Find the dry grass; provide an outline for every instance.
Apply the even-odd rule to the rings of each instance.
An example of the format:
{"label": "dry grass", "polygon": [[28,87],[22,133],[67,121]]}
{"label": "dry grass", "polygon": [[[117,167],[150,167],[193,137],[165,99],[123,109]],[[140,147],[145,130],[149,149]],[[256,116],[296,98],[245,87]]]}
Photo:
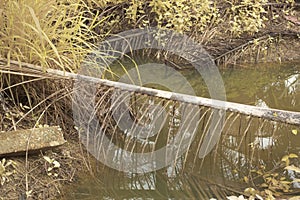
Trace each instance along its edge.
{"label": "dry grass", "polygon": [[[30,199],[55,199],[62,193],[61,184],[72,181],[75,171],[80,169],[83,161],[79,154],[79,150],[74,143],[78,144],[73,126],[71,107],[71,91],[72,83],[62,79],[46,76],[42,74],[37,78],[24,75],[31,73],[20,70],[21,73],[0,74],[0,130],[4,131],[13,129],[32,128],[40,124],[59,125],[64,129],[66,140],[72,139],[71,144],[67,145],[55,152],[48,152],[49,157],[54,158],[62,165],[58,172],[58,177],[48,176],[45,160],[40,156],[31,156],[12,158],[18,164],[15,169],[10,169],[15,171],[4,185],[0,185],[0,199],[15,199],[27,196]],[[105,23],[105,18],[100,17],[101,13],[92,11],[89,6],[92,2],[87,3],[81,0],[59,1],[52,0],[48,1],[22,0],[0,0],[0,58],[6,59],[8,63],[0,62],[0,68],[7,70],[12,70],[11,60],[30,63],[41,66],[46,69],[55,68],[66,71],[76,72],[85,56],[94,49],[98,39],[107,36],[105,31],[101,36],[92,31]],[[21,68],[21,64],[13,67]],[[68,155],[64,156],[66,150]]]}
{"label": "dry grass", "polygon": [[0,19],[0,55],[6,58],[36,64],[48,68],[58,68],[70,71],[76,71],[85,55],[94,47],[92,42],[96,41],[98,37],[92,30],[105,20],[98,20],[99,14],[93,14],[82,0],[73,0],[66,2],[58,2],[54,0],[47,1],[23,0],[19,1],[13,0],[11,1],[1,0]]}
{"label": "dry grass", "polygon": [[[109,32],[104,32],[100,35],[94,32],[94,28],[101,26],[105,26],[105,17],[101,17],[101,12],[95,12],[91,9],[91,5],[97,5],[92,1],[73,0],[67,1],[57,1],[13,0],[12,1],[0,0],[0,57],[6,59],[8,63],[2,62],[0,65],[5,66],[10,66],[10,60],[29,63],[41,66],[46,69],[51,68],[57,68],[65,71],[76,72],[79,68],[82,61],[88,53],[95,49],[99,39],[105,37]],[[35,122],[33,125],[49,121],[63,125],[65,120],[71,117],[67,117],[71,102],[70,93],[72,84],[63,82],[42,75],[38,78],[32,78],[23,76],[22,72],[15,75],[11,73],[7,74],[0,74],[1,81],[0,90],[3,96],[11,101],[10,103],[17,106],[21,104],[29,107],[29,111],[24,112],[25,114],[8,129],[17,128],[18,123],[30,116]]]}

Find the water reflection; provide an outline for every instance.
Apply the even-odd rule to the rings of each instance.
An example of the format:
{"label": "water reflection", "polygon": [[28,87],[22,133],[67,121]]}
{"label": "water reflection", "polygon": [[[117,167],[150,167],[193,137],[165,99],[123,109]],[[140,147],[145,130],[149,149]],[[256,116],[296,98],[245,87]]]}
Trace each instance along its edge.
{"label": "water reflection", "polygon": [[285,87],[288,88],[288,93],[291,94],[296,93],[297,90],[300,90],[300,87],[299,74],[293,74],[295,75],[291,75],[288,79],[284,81],[285,83]]}
{"label": "water reflection", "polygon": [[[267,170],[277,169],[282,157],[290,153],[298,154],[300,150],[299,144],[300,136],[291,134],[291,130],[300,128],[281,123],[228,113],[221,139],[213,152],[203,159],[199,159],[198,155],[199,145],[202,141],[206,126],[205,120],[199,124],[198,131],[189,151],[169,166],[158,171],[144,174],[122,173],[96,163],[94,167],[94,176],[82,175],[79,184],[67,189],[66,199],[184,199],[188,198],[205,199],[213,198],[223,199],[224,196],[234,194],[235,191],[242,191],[252,183],[256,184],[261,183],[261,179],[254,176],[251,183],[245,183],[244,177],[251,177],[251,170],[258,170],[262,167]],[[230,101],[265,107],[297,111],[300,112],[300,64],[287,66],[281,66],[269,68],[259,67],[252,69],[229,69],[222,71],[229,102]],[[194,72],[186,70],[181,72],[186,76],[198,95],[203,96],[208,96],[208,92],[203,83]],[[175,133],[180,123],[180,112],[171,104],[169,109],[174,110],[173,114],[169,112],[168,129],[163,131]],[[294,174],[288,171],[288,176],[296,178]],[[292,187],[298,188],[299,184],[295,182]]]}

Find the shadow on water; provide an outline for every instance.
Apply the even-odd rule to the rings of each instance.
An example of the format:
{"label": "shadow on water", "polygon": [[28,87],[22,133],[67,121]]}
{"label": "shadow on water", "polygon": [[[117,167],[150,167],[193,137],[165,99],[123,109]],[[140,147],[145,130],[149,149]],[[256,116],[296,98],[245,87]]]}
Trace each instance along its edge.
{"label": "shadow on water", "polygon": [[[282,123],[240,115],[235,113],[227,113],[224,128],[220,139],[216,148],[202,160],[198,157],[199,144],[202,140],[202,133],[205,129],[211,110],[207,108],[201,110],[201,115],[208,115],[199,123],[196,136],[187,153],[182,156],[175,162],[169,166],[154,172],[142,174],[124,173],[111,169],[92,159],[92,166],[93,176],[88,172],[80,174],[79,181],[66,189],[66,199],[188,199],[204,199],[215,198],[222,199],[226,196],[244,191],[244,188],[258,186],[264,182],[264,177],[258,172],[269,171],[284,174],[281,160],[283,156],[291,153],[299,154],[300,150],[299,144],[300,134],[292,134],[292,130],[300,128]],[[300,112],[300,64],[288,64],[284,65],[267,67],[262,65],[243,69],[231,69],[221,70],[228,101],[246,104]],[[197,72],[189,69],[180,71],[186,77],[198,96],[208,97],[208,92]],[[294,159],[293,164],[298,165],[298,159]],[[168,132],[166,127],[161,130]]]}

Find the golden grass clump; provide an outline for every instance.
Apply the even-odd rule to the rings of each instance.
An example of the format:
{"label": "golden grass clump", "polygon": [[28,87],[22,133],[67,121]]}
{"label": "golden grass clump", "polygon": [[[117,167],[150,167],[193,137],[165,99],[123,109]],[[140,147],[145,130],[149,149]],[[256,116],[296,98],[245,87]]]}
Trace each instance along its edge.
{"label": "golden grass clump", "polygon": [[86,54],[93,48],[93,44],[97,39],[99,35],[92,31],[95,27],[100,25],[105,20],[99,20],[99,13],[93,13],[82,0],[58,1],[52,0],[48,1],[44,0],[39,1],[33,0],[0,0],[0,57],[15,60],[36,64],[48,68],[58,68],[70,71],[75,71]]}
{"label": "golden grass clump", "polygon": [[[88,2],[81,0],[58,1],[54,0],[47,1],[43,0],[38,1],[34,0],[0,0],[0,69],[4,69],[0,75],[0,95],[8,101],[18,109],[18,105],[25,105],[30,108],[23,117],[19,117],[13,122],[11,127],[6,129],[19,128],[26,117],[30,114],[29,120],[36,122],[25,123],[29,128],[39,123],[51,123],[64,126],[63,121],[70,121],[71,117],[69,111],[71,104],[70,88],[72,84],[67,84],[62,80],[55,80],[44,75],[39,78],[32,78],[26,76],[29,72],[23,67],[21,62],[34,64],[42,67],[46,69],[51,68],[55,68],[76,73],[86,55],[94,49],[99,39],[105,37],[105,31],[99,35],[94,31],[96,27],[104,26],[105,19],[101,17],[102,12],[93,10]],[[16,63],[20,63],[15,76],[12,71],[16,68]]]}

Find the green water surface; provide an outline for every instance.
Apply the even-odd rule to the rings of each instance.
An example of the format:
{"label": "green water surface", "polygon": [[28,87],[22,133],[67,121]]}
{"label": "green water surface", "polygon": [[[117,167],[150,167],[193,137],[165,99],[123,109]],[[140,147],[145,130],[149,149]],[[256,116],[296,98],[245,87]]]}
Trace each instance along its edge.
{"label": "green water surface", "polygon": [[[300,136],[292,134],[291,130],[297,129],[300,133],[299,127],[283,125],[271,122],[257,124],[263,124],[260,132],[258,127],[250,127],[246,136],[232,132],[223,135],[217,148],[216,153],[209,155],[204,159],[199,159],[196,155],[189,157],[185,160],[179,160],[176,164],[154,172],[143,174],[122,173],[104,166],[90,157],[93,175],[87,169],[79,174],[79,179],[65,189],[65,199],[188,199],[197,199],[222,198],[226,195],[235,194],[234,191],[242,191],[250,185],[242,179],[249,175],[250,171],[263,166],[269,169],[275,168],[283,156],[289,153],[299,154],[300,148]],[[259,64],[240,68],[220,69],[220,73],[223,79],[226,91],[226,96],[228,101],[252,105],[300,112],[300,63],[290,63],[286,64]],[[192,69],[178,70],[188,81],[198,96],[209,97],[208,89],[197,71]],[[240,125],[232,129],[237,131],[242,126],[247,126],[241,116]],[[254,179],[255,184],[261,184],[261,179]],[[192,146],[190,150],[190,156],[195,151]],[[118,71],[118,67],[115,67],[114,71]],[[253,151],[253,145],[257,147]],[[175,85],[177,80],[173,80]]]}

